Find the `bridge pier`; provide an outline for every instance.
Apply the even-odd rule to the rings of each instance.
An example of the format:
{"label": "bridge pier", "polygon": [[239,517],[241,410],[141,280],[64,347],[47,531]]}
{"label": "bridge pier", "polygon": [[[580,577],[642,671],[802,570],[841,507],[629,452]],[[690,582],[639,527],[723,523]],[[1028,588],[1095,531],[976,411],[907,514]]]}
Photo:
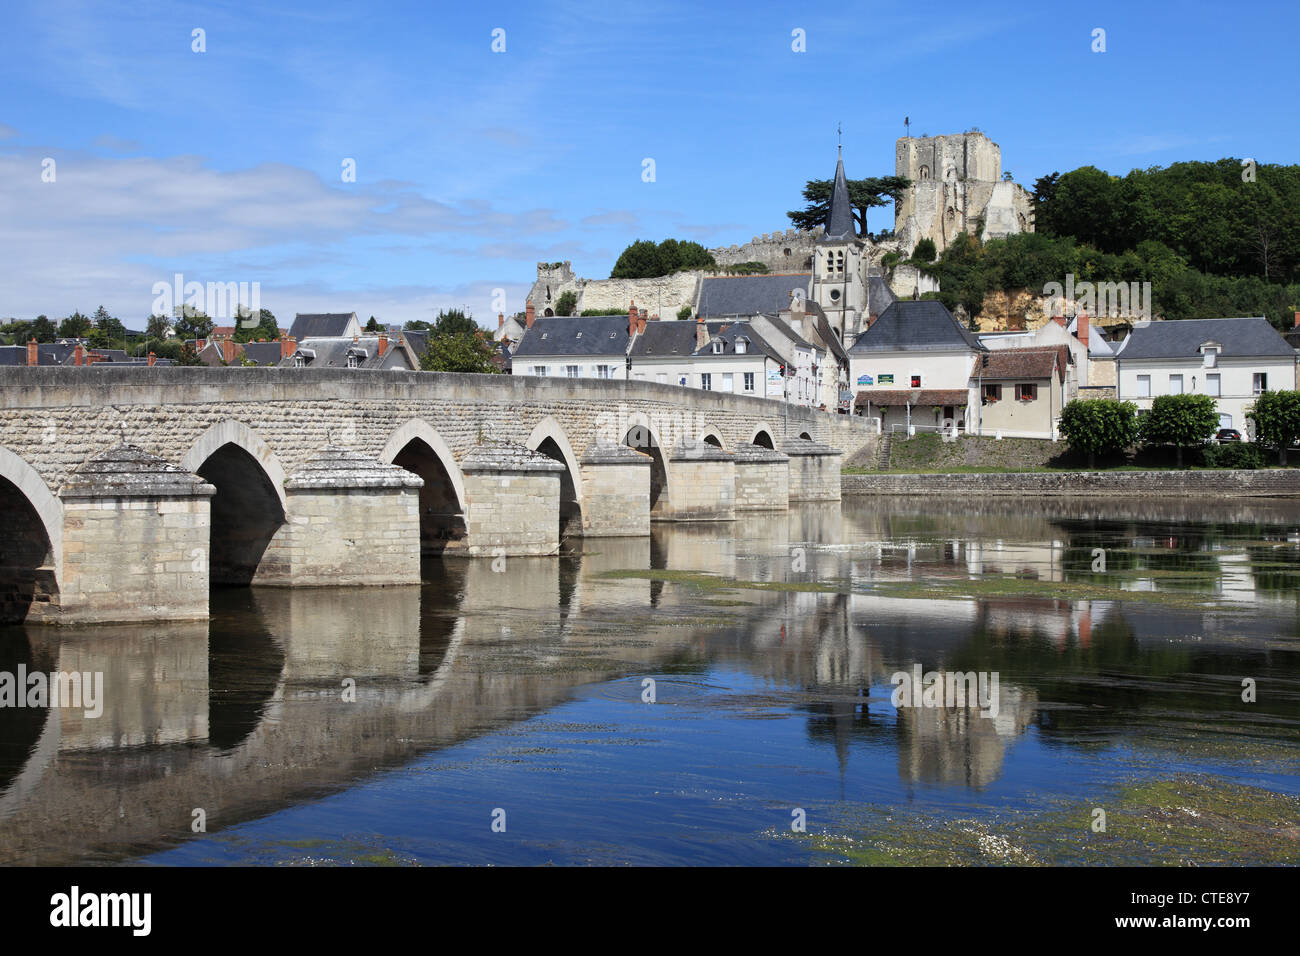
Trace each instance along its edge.
{"label": "bridge pier", "polygon": [[736,512],[784,510],[789,506],[790,459],[787,455],[759,445],[741,445],[734,448]]}
{"label": "bridge pier", "polygon": [[466,501],[466,546],[463,553],[469,556],[500,556],[549,555],[558,553],[560,533],[560,478],[565,466],[522,445],[500,442],[486,442],[475,447],[461,462]]}
{"label": "bridge pier", "polygon": [[345,448],[329,446],[285,481],[286,519],[269,544],[252,580],[255,585],[298,587],[419,584],[420,578],[419,490],[424,480],[399,466],[385,464]]}
{"label": "bridge pier", "polygon": [[734,520],[736,502],[735,473],[735,459],[720,448],[707,442],[683,441],[675,447],[669,457],[668,502],[662,513],[664,520],[693,521]]}
{"label": "bridge pier", "polygon": [[789,458],[789,501],[839,501],[841,497],[840,464],[839,456],[843,453],[832,446],[800,438],[791,438],[782,444],[781,449]]}
{"label": "bridge pier", "polygon": [[57,598],[32,604],[28,620],[64,624],[206,619],[209,609],[210,500],[216,489],[198,477],[131,445],[120,445],[90,460],[71,473],[58,492],[63,504],[63,569]]}
{"label": "bridge pier", "polygon": [[582,525],[584,534],[590,536],[644,536],[650,533],[651,458],[624,445],[607,442],[593,442],[581,460],[583,504]]}

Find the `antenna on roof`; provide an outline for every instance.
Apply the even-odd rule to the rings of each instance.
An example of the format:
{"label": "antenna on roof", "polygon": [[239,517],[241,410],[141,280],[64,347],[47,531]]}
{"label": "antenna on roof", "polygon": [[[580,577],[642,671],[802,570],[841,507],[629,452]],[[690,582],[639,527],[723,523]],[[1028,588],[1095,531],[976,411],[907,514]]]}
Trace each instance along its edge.
{"label": "antenna on roof", "polygon": [[841,123],[837,121],[837,150],[842,154],[842,132]]}

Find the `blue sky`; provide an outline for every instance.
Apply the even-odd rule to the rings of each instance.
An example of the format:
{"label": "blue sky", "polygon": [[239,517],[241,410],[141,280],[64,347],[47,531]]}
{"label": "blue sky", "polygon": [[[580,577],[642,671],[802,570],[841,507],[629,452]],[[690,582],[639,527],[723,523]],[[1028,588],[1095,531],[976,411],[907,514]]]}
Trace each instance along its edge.
{"label": "blue sky", "polygon": [[[287,324],[295,311],[351,311],[397,323],[459,305],[494,326],[493,289],[504,289],[507,312],[519,310],[538,261],[569,259],[580,276],[604,278],[622,247],[636,238],[690,238],[713,247],[786,227],[804,181],[834,172],[836,122],[842,122],[848,175],[889,175],[905,115],[915,136],[980,128],[1002,146],[1003,166],[1027,187],[1043,174],[1093,164],[1115,173],[1182,160],[1250,156],[1261,162],[1299,162],[1294,40],[1300,17],[1296,3],[1090,3],[830,4],[569,2],[556,4],[286,3],[85,2],[5,0],[0,62],[0,316],[64,315],[103,304],[133,327],[142,327],[159,281],[260,282],[261,302]],[[1091,52],[1093,29],[1106,30],[1106,52]],[[205,30],[206,53],[192,51],[194,29]],[[55,160],[55,182],[41,182],[45,158]],[[806,34],[806,53],[791,50],[794,29]],[[491,51],[496,28],[505,29],[505,53]],[[356,183],[341,181],[347,159],[356,161]],[[655,160],[655,182],[641,179],[645,158]],[[890,208],[870,225],[892,225]]]}

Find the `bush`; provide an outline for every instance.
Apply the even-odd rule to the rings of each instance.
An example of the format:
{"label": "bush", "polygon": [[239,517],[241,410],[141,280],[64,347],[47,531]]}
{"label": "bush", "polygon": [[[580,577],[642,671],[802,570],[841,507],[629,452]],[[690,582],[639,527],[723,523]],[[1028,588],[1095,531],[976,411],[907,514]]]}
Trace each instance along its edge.
{"label": "bush", "polygon": [[1267,463],[1263,450],[1256,443],[1232,442],[1221,444],[1212,444],[1205,447],[1203,455],[1204,462],[1207,467],[1254,470],[1266,467]]}
{"label": "bush", "polygon": [[692,309],[690,305],[686,305],[677,311],[677,320],[689,320],[692,315]]}
{"label": "bush", "polygon": [[562,293],[557,299],[554,311],[556,316],[572,316],[577,306],[578,298],[576,292],[570,290]]}
{"label": "bush", "polygon": [[916,245],[912,253],[911,259],[919,260],[928,263],[933,262],[937,256],[937,249],[933,240],[927,237],[921,239]]}

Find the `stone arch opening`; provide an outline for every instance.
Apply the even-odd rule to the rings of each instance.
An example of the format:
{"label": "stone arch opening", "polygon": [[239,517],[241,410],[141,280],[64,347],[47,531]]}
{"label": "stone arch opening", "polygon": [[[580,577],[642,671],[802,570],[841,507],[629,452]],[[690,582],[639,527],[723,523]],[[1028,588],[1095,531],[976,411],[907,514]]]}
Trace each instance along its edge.
{"label": "stone arch opening", "polygon": [[582,535],[582,518],[583,508],[580,471],[570,443],[563,429],[554,417],[548,416],[534,427],[526,443],[527,447],[563,465],[565,470],[560,474],[560,537],[562,544],[565,539]]}
{"label": "stone arch opening", "polygon": [[0,624],[18,624],[26,620],[34,603],[48,603],[58,594],[54,571],[54,548],[40,513],[18,485],[0,475]]}
{"label": "stone arch opening", "polygon": [[715,426],[707,426],[699,436],[698,440],[718,448],[725,450],[725,446],[722,439],[720,431]]}
{"label": "stone arch opening", "polygon": [[799,434],[799,438],[811,441],[812,437],[809,432],[805,431]]}
{"label": "stone arch opening", "polygon": [[396,430],[379,456],[381,461],[399,466],[421,477],[425,483],[419,492],[421,551],[423,557],[435,556],[466,547],[465,494],[463,477],[449,446],[428,423],[420,419],[411,419]]}
{"label": "stone arch opening", "polygon": [[211,500],[211,524],[209,566],[209,579],[212,586],[250,586],[272,539],[285,521],[285,508],[275,485],[256,457],[238,443],[232,441],[221,445],[193,471],[217,489]]}
{"label": "stone arch opening", "polygon": [[774,439],[772,438],[773,430],[766,422],[761,422],[755,429],[749,442],[754,445],[758,445],[770,449],[775,449]]}
{"label": "stone arch opening", "polygon": [[661,444],[651,428],[645,424],[634,424],[625,434],[623,444],[649,456],[651,460],[650,489],[650,513],[652,517],[663,511],[667,504],[668,474],[666,460]]}
{"label": "stone arch opening", "polygon": [[703,438],[703,442],[718,448],[722,447],[720,439],[716,435],[710,434],[706,434]]}

